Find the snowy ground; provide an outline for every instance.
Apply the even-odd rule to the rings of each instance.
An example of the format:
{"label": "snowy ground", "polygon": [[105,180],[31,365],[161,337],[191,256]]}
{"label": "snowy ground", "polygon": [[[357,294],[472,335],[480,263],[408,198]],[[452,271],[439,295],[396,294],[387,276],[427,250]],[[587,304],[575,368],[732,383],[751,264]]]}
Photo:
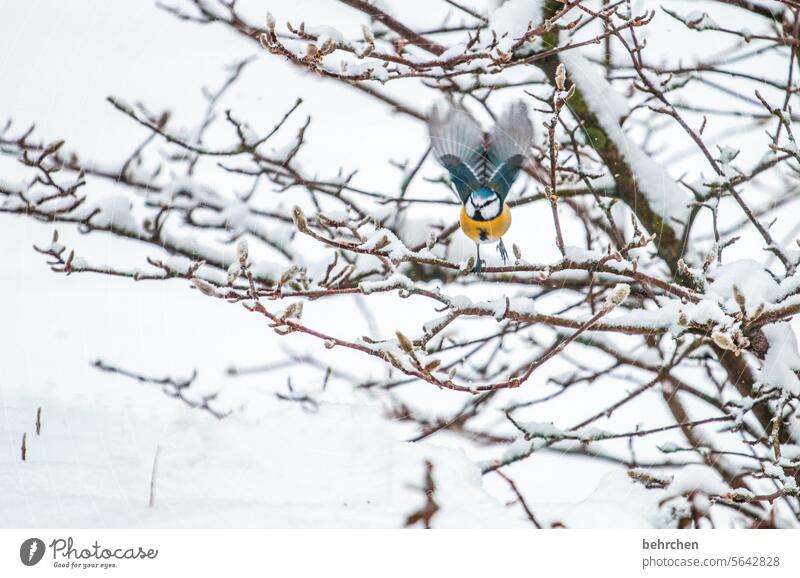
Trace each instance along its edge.
{"label": "snowy ground", "polygon": [[[236,416],[223,427],[213,418],[165,404],[147,396],[109,395],[108,391],[88,388],[70,400],[55,401],[59,396],[54,391],[44,400],[22,395],[4,398],[0,509],[5,526],[46,527],[397,527],[422,504],[421,492],[415,489],[423,481],[425,459],[432,461],[441,498],[437,527],[515,527],[523,524],[482,490],[480,472],[461,452],[425,444],[414,445],[401,442],[399,432],[387,424],[377,409],[340,405],[325,405],[318,414],[308,415],[298,406],[282,406],[255,419]],[[29,437],[27,462],[19,461],[17,433],[30,429],[31,409],[43,403],[45,409],[42,435]],[[148,507],[153,465],[157,448],[159,452],[155,477],[153,507]]]}

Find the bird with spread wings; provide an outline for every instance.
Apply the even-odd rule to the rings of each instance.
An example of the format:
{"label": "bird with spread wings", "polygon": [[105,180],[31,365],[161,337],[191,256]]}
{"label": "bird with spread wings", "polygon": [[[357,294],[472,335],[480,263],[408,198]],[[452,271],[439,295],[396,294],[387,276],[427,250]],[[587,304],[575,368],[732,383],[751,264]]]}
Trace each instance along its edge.
{"label": "bird with spread wings", "polygon": [[450,106],[442,113],[436,105],[429,116],[429,132],[433,153],[438,162],[448,171],[453,186],[462,204],[460,215],[460,227],[467,237],[476,243],[476,274],[481,272],[480,244],[499,242],[498,250],[504,263],[508,261],[508,253],[501,238],[511,226],[511,214],[506,198],[525,161],[533,139],[533,127],[528,115],[528,108],[523,101],[515,101],[505,112],[489,132],[484,132],[478,123],[463,107],[456,105]]}

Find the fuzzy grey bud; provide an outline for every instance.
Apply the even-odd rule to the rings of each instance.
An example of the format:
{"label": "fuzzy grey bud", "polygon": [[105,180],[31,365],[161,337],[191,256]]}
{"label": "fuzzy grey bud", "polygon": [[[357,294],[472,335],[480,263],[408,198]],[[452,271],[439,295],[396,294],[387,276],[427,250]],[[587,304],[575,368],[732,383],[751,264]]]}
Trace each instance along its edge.
{"label": "fuzzy grey bud", "polygon": [[621,283],[616,285],[606,298],[604,308],[610,311],[612,309],[623,303],[630,293],[630,286],[623,283]]}
{"label": "fuzzy grey bud", "polygon": [[205,295],[210,296],[216,296],[217,292],[216,288],[212,285],[206,281],[200,278],[194,277],[191,280],[191,281],[195,287]]}
{"label": "fuzzy grey bud", "polygon": [[242,237],[239,240],[236,245],[236,249],[237,257],[242,268],[246,267],[249,253],[248,244],[246,239]]}
{"label": "fuzzy grey bud", "polygon": [[412,341],[405,335],[401,331],[396,331],[396,336],[398,340],[400,347],[407,353],[412,353],[414,347]]}
{"label": "fuzzy grey bud", "polygon": [[302,210],[299,206],[294,206],[292,212],[292,218],[295,225],[299,231],[304,232],[308,230],[307,220]]}
{"label": "fuzzy grey bud", "polygon": [[556,70],[555,80],[557,89],[561,91],[565,90],[566,76],[566,70],[564,64],[560,63]]}
{"label": "fuzzy grey bud", "polygon": [[734,342],[729,334],[716,330],[712,334],[712,339],[716,345],[722,349],[732,351],[738,354],[739,349]]}

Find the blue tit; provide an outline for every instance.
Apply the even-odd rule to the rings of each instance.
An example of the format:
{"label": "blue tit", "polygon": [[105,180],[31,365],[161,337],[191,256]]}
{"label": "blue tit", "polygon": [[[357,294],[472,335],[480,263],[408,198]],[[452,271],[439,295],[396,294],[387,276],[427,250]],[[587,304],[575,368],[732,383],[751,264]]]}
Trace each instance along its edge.
{"label": "blue tit", "polygon": [[499,242],[498,250],[504,263],[508,262],[508,253],[501,238],[511,226],[511,213],[506,201],[509,190],[519,174],[533,139],[533,127],[529,118],[526,104],[519,100],[510,106],[488,133],[484,133],[475,119],[463,108],[457,105],[449,107],[443,115],[435,105],[430,115],[428,124],[432,150],[437,161],[449,172],[451,181],[462,205],[460,216],[460,227],[466,236],[476,243],[476,273],[481,273],[480,244]]}

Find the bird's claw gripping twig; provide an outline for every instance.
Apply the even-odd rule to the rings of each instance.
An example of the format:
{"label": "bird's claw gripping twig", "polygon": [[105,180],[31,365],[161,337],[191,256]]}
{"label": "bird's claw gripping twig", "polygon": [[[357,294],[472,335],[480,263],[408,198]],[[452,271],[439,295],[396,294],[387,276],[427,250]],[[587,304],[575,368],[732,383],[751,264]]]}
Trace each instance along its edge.
{"label": "bird's claw gripping twig", "polygon": [[[507,250],[501,238],[497,247],[498,254],[499,253],[504,265],[508,263],[509,259],[509,255]],[[476,259],[474,269],[474,273],[479,276],[483,270],[482,265],[482,261],[480,257],[480,245],[476,243]]]}
{"label": "bird's claw gripping twig", "polygon": [[498,244],[497,249],[500,255],[504,265],[508,263],[509,257],[508,253],[502,239],[501,239]]}

